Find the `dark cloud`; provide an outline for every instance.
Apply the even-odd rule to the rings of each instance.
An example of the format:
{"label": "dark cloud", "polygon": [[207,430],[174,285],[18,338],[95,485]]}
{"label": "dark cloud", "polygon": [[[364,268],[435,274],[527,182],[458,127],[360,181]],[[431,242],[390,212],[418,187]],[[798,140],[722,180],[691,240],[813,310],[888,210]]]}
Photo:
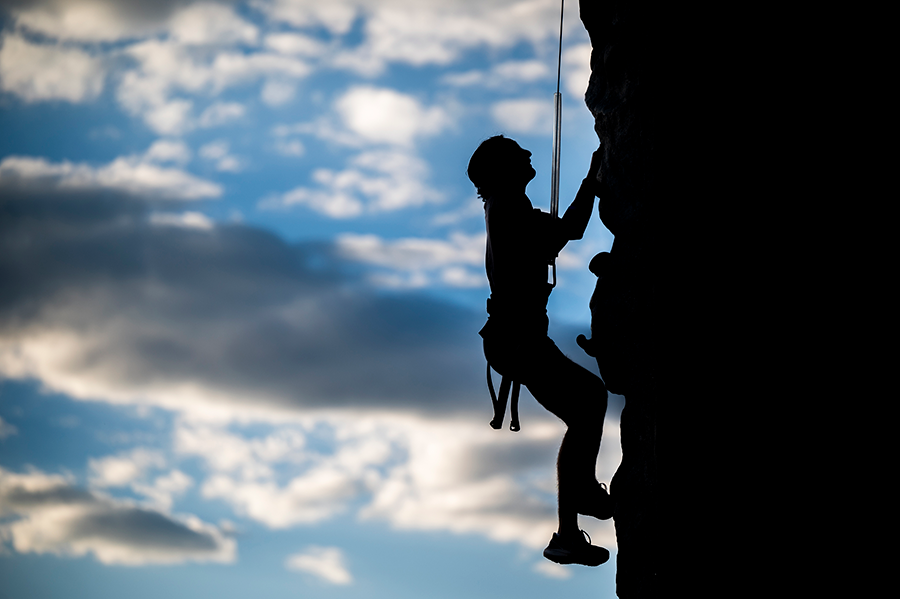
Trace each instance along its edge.
{"label": "dark cloud", "polygon": [[215,527],[193,518],[182,520],[155,510],[135,505],[130,502],[99,495],[73,486],[61,477],[34,471],[26,474],[16,474],[0,468],[0,515],[15,516],[13,520],[6,519],[0,527],[3,537],[11,540],[17,551],[77,555],[93,553],[101,562],[136,565],[151,563],[176,563],[186,561],[234,561],[236,543],[225,536]]}
{"label": "dark cloud", "polygon": [[[162,20],[171,15],[177,9],[195,3],[195,0],[92,0],[88,2],[73,0],[0,0],[0,10],[19,11],[27,9],[31,10],[40,8],[51,11],[59,10],[67,5],[84,4],[103,5],[106,10],[140,19],[153,21]],[[234,4],[234,1],[213,0],[219,4]]]}
{"label": "dark cloud", "polygon": [[215,552],[219,547],[219,540],[211,535],[193,530],[161,513],[146,509],[109,505],[104,509],[88,514],[74,522],[69,531],[70,536],[74,539],[92,538],[101,537],[113,543],[135,545],[143,549],[174,550],[193,552]]}
{"label": "dark cloud", "polygon": [[[0,203],[0,355],[9,375],[30,375],[65,393],[121,401],[163,397],[189,387],[213,401],[292,407],[366,407],[442,411],[485,406],[482,357],[478,332],[483,316],[419,295],[382,295],[367,287],[342,264],[327,244],[291,246],[271,234],[247,226],[223,224],[210,231],[148,224],[149,206],[111,194],[103,196],[76,194],[35,195],[19,190],[5,193]],[[9,355],[28,355],[26,372],[13,372]],[[69,339],[63,355],[39,339]],[[78,390],[66,382],[78,377]]]}

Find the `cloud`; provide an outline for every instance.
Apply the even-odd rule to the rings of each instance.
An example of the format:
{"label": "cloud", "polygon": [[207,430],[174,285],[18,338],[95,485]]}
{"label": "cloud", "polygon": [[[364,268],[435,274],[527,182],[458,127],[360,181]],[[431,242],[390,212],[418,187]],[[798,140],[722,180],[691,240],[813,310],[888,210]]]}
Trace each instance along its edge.
{"label": "cloud", "polygon": [[9,10],[19,26],[58,39],[92,42],[97,41],[108,41],[145,36],[162,31],[171,14],[180,6],[187,4],[191,0],[32,0],[13,3]]}
{"label": "cloud", "polygon": [[205,215],[201,213],[192,211],[188,211],[181,213],[176,213],[154,212],[149,215],[149,220],[150,224],[158,226],[169,226],[208,231],[214,229],[214,222]]}
{"label": "cloud", "polygon": [[324,455],[309,449],[307,439],[314,432],[303,427],[281,427],[266,436],[247,436],[225,429],[219,424],[186,422],[177,427],[174,435],[175,449],[179,456],[190,456],[203,458],[211,474],[202,485],[202,495],[209,499],[219,499],[229,504],[240,514],[276,529],[322,521],[348,509],[348,502],[356,498],[364,488],[364,472],[370,465],[384,460],[385,448],[377,441],[362,443],[367,452],[360,459],[359,444],[344,438],[341,448],[334,454]]}
{"label": "cloud", "polygon": [[205,109],[198,119],[197,126],[204,128],[209,128],[219,126],[233,121],[239,119],[244,116],[246,109],[242,104],[234,102],[216,102]]}
{"label": "cloud", "polygon": [[273,107],[283,105],[289,102],[294,98],[296,91],[296,87],[292,82],[277,80],[267,80],[260,93],[261,100],[266,104]]}
{"label": "cloud", "polygon": [[138,448],[126,454],[115,456],[110,456],[100,459],[93,459],[89,461],[90,479],[91,485],[95,487],[113,487],[126,485],[143,476],[146,470],[151,467],[160,468],[165,467],[165,459],[159,452]]}
{"label": "cloud", "polygon": [[94,489],[101,489],[121,487],[127,487],[136,493],[145,497],[156,509],[167,511],[171,508],[175,496],[182,493],[193,485],[193,479],[181,471],[176,469],[166,474],[157,476],[152,482],[148,474],[152,471],[158,471],[166,467],[167,461],[160,451],[139,447],[121,454],[89,460],[89,484]]}
{"label": "cloud", "polygon": [[216,163],[216,170],[226,172],[240,172],[243,168],[243,164],[241,160],[229,152],[230,145],[226,140],[222,139],[211,142],[201,147],[199,153],[201,157]]}
{"label": "cloud", "polygon": [[339,585],[347,585],[352,583],[353,579],[346,565],[346,560],[342,551],[336,547],[329,547],[309,546],[302,552],[288,556],[285,561],[285,567],[290,570],[310,573],[332,584]]}
{"label": "cloud", "polygon": [[342,472],[327,468],[320,468],[293,479],[283,488],[271,481],[252,481],[238,480],[225,475],[216,475],[207,480],[202,487],[203,497],[220,499],[229,503],[242,515],[250,517],[272,528],[284,528],[296,525],[313,523],[328,519],[346,510],[347,502],[356,497],[358,491],[357,482]]}
{"label": "cloud", "polygon": [[[554,459],[564,427],[527,400],[523,403],[525,428],[515,435],[498,433],[486,425],[490,412],[486,403],[482,419],[435,419],[399,414],[376,414],[361,419],[358,414],[305,415],[292,422],[272,424],[269,432],[260,434],[258,426],[249,435],[240,424],[182,420],[174,434],[176,454],[182,458],[202,458],[210,474],[201,486],[204,497],[224,501],[238,513],[272,528],[284,528],[354,515],[364,521],[383,521],[404,530],[439,530],[480,535],[499,542],[515,542],[531,548],[543,547],[556,527]],[[598,476],[607,482],[618,464],[618,422],[614,416],[606,422],[603,449],[598,461]],[[614,544],[611,522],[582,522],[598,543]]]}
{"label": "cloud", "polygon": [[123,72],[117,92],[118,101],[128,112],[143,119],[156,132],[170,135],[181,134],[199,126],[204,127],[217,126],[244,115],[244,107],[237,103],[215,103],[197,120],[191,116],[193,100],[174,96],[179,93],[197,96],[215,96],[228,88],[253,82],[263,78],[274,78],[287,82],[307,76],[313,70],[307,63],[295,57],[267,52],[250,52],[227,50],[209,52],[169,40],[152,39],[134,44],[122,51],[136,63],[136,67]]}
{"label": "cloud", "polygon": [[13,93],[28,102],[51,100],[63,100],[71,102],[81,102],[95,99],[102,92],[106,72],[102,61],[78,49],[48,44],[35,44],[16,34],[4,34],[0,51],[0,89]]}
{"label": "cloud", "polygon": [[291,32],[293,33],[273,33],[266,36],[263,43],[268,48],[281,54],[305,56],[312,57],[321,55],[327,50],[328,46],[320,41],[310,36]]}
{"label": "cloud", "polygon": [[402,150],[373,150],[359,153],[349,161],[349,167],[340,171],[329,169],[316,169],[312,174],[312,180],[318,187],[301,186],[262,201],[260,207],[266,209],[286,209],[299,204],[332,218],[351,218],[367,213],[388,212],[440,202],[444,196],[426,185],[428,170],[427,164],[421,158]]}
{"label": "cloud", "polygon": [[[0,373],[3,377],[35,379],[45,388],[82,399],[162,407],[177,413],[172,455],[167,464],[137,450],[95,459],[89,470],[99,488],[127,487],[151,502],[140,506],[109,499],[110,510],[136,510],[146,517],[189,522],[166,515],[174,497],[196,483],[176,467],[176,460],[201,459],[206,468],[196,485],[203,499],[220,501],[238,514],[272,528],[306,525],[348,515],[408,530],[441,530],[540,548],[555,528],[553,464],[562,426],[523,397],[523,431],[514,436],[491,431],[480,340],[476,334],[485,315],[414,294],[374,293],[361,279],[361,262],[343,257],[336,246],[325,244],[291,246],[270,234],[240,225],[216,225],[204,230],[152,224],[152,211],[135,202],[56,191],[52,197],[14,192],[0,198]],[[460,235],[436,243],[375,241],[370,258],[389,267],[438,268],[475,260],[476,239]],[[60,552],[103,551],[100,540],[86,549],[63,539],[50,545]],[[573,353],[575,332],[567,328],[559,338],[564,351]],[[82,491],[101,504],[108,500],[95,491]],[[616,447],[616,435],[608,429],[605,444]],[[608,534],[590,529],[600,543]]]}
{"label": "cloud", "polygon": [[[436,421],[420,422],[404,431],[408,459],[393,467],[374,489],[371,501],[359,512],[362,518],[384,520],[401,530],[445,530],[460,534],[478,534],[499,542],[514,542],[536,549],[545,546],[556,526],[554,461],[563,429],[561,423],[529,417],[520,432],[513,435],[499,433],[482,424],[470,421],[447,423]],[[618,421],[607,419],[604,428],[604,447],[598,462],[598,477],[608,481],[617,466]],[[583,519],[580,525],[589,530],[596,543],[608,546],[615,543],[611,522],[601,522]]]}
{"label": "cloud", "polygon": [[159,166],[157,162],[183,160],[187,155],[185,146],[156,142],[145,154],[121,157],[104,166],[95,167],[84,163],[60,162],[50,162],[45,159],[22,156],[9,156],[0,161],[0,190],[23,189],[97,191],[112,191],[140,197],[174,200],[194,200],[220,197],[223,189],[217,184],[197,177],[177,168]]}
{"label": "cloud", "polygon": [[335,108],[347,129],[369,143],[383,143],[404,146],[410,146],[416,138],[438,134],[450,125],[450,120],[446,110],[440,107],[424,108],[414,97],[386,88],[379,88],[368,86],[359,86],[351,89],[336,101]]}
{"label": "cloud", "polygon": [[[352,69],[364,75],[379,74],[388,63],[396,62],[420,66],[430,64],[445,65],[459,58],[465,51],[481,47],[496,48],[509,48],[521,41],[537,45],[555,36],[555,10],[551,4],[537,0],[496,0],[478,3],[459,0],[436,3],[425,3],[408,0],[381,1],[373,0],[350,0],[341,4],[347,7],[346,13],[364,15],[364,39],[362,44],[338,54],[334,61],[335,65]],[[300,0],[281,0],[281,6],[290,3],[311,15],[315,12],[310,3]]]}
{"label": "cloud", "polygon": [[481,406],[483,366],[478,336],[482,315],[422,296],[385,296],[371,292],[331,245],[290,246],[269,233],[237,224],[203,227],[172,226],[134,202],[122,202],[114,196],[85,197],[57,186],[52,198],[33,191],[11,190],[0,200],[0,273],[4,273],[0,302],[0,373],[6,377],[39,379],[45,387],[79,398],[126,404],[155,405],[182,412],[219,413],[294,414],[303,409],[358,409],[439,412],[465,410],[473,401]]}
{"label": "cloud", "polygon": [[533,570],[547,577],[561,579],[569,579],[572,575],[572,570],[565,567],[546,560],[534,563]]}
{"label": "cloud", "polygon": [[567,91],[579,98],[583,98],[587,88],[591,73],[590,60],[592,49],[590,43],[576,45],[567,49],[563,54],[562,59],[564,70],[565,83]]}
{"label": "cloud", "polygon": [[145,153],[144,157],[148,162],[161,163],[166,163],[171,162],[182,166],[191,160],[191,152],[187,145],[183,142],[179,140],[168,140],[162,139],[154,142]]}
{"label": "cloud", "polygon": [[259,35],[257,27],[240,18],[229,7],[210,2],[204,2],[188,6],[176,12],[172,18],[168,29],[171,37],[181,43],[192,45],[215,45],[244,44],[253,45],[257,42]]}
{"label": "cloud", "polygon": [[270,19],[292,25],[296,27],[310,27],[323,26],[334,34],[342,34],[347,33],[357,15],[359,2],[353,1],[345,1],[339,0],[325,3],[305,0],[257,0],[253,4],[266,14]]}
{"label": "cloud", "polygon": [[487,285],[487,280],[483,273],[485,234],[466,235],[461,233],[453,233],[448,240],[421,238],[410,238],[387,241],[375,235],[344,234],[338,237],[335,242],[339,253],[344,258],[388,269],[388,273],[378,272],[371,277],[374,282],[393,287],[411,287],[428,286],[440,282],[453,287],[483,287]]}
{"label": "cloud", "polygon": [[6,520],[0,526],[3,537],[10,540],[15,550],[21,553],[49,553],[66,556],[80,556],[92,554],[102,563],[123,565],[172,564],[189,561],[202,562],[234,562],[236,554],[236,543],[217,528],[192,516],[173,516],[126,501],[112,498],[75,487],[65,478],[36,471],[19,474],[0,468],[0,515],[18,517],[12,521]]}
{"label": "cloud", "polygon": [[498,125],[510,133],[548,135],[552,133],[554,109],[552,101],[539,99],[518,99],[495,102],[491,107],[491,115]]}
{"label": "cloud", "polygon": [[161,510],[170,511],[175,496],[181,494],[194,485],[194,480],[183,472],[176,469],[165,475],[157,477],[151,484],[137,482],[132,484],[131,488],[137,493],[147,498],[151,504]]}
{"label": "cloud", "polygon": [[550,76],[551,71],[543,61],[537,60],[525,60],[523,61],[510,61],[497,64],[486,71],[475,70],[458,73],[451,73],[442,78],[443,82],[453,86],[464,87],[474,86],[496,88],[507,88],[511,85],[519,83],[539,81]]}

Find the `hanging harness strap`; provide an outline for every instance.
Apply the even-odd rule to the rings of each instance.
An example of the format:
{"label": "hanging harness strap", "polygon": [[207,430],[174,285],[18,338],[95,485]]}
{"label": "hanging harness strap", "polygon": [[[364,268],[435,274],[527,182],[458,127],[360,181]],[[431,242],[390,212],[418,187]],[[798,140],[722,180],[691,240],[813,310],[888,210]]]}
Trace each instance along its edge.
{"label": "hanging harness strap", "polygon": [[499,392],[499,398],[495,392],[492,379],[490,363],[487,366],[486,377],[494,412],[490,425],[493,429],[498,430],[502,427],[508,397],[510,389],[512,386],[511,410],[511,417],[510,430],[517,433],[520,429],[518,411],[518,401],[520,390],[520,383],[512,381],[507,377],[502,376]]}

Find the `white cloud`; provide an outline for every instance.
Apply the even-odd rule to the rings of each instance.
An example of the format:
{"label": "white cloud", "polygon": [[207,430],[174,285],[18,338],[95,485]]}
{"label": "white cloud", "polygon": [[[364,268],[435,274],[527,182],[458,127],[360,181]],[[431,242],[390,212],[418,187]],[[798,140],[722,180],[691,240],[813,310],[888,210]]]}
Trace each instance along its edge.
{"label": "white cloud", "polygon": [[450,124],[450,117],[442,107],[425,108],[413,97],[390,89],[361,86],[351,89],[335,102],[335,107],[346,128],[366,141],[372,143],[384,143],[409,146],[416,138],[434,135],[446,129]]}
{"label": "white cloud", "polygon": [[244,53],[231,51],[205,52],[171,41],[149,40],[128,47],[124,52],[137,63],[137,67],[124,73],[117,91],[117,98],[124,108],[133,115],[141,116],[152,129],[163,134],[181,134],[197,126],[206,127],[219,125],[243,116],[245,109],[243,105],[232,102],[216,102],[196,121],[190,116],[194,101],[173,96],[178,93],[214,96],[229,88],[267,78],[289,81],[307,76],[312,67],[295,57],[263,52]]}
{"label": "white cloud", "polygon": [[294,98],[296,91],[296,87],[292,82],[277,80],[267,80],[260,93],[260,97],[264,103],[270,106],[280,106],[289,102]]}
{"label": "white cloud", "polygon": [[80,556],[92,554],[102,563],[123,565],[172,564],[190,561],[205,562],[234,562],[237,544],[219,529],[192,516],[171,516],[161,511],[77,488],[66,478],[35,471],[20,475],[0,468],[0,515],[19,517],[11,521],[5,519],[0,526],[0,535],[11,540],[13,548],[20,553],[48,553],[65,556]]}
{"label": "white cloud", "polygon": [[310,573],[332,584],[339,585],[347,585],[353,582],[352,576],[348,570],[343,552],[338,547],[329,547],[309,546],[302,552],[288,556],[285,561],[285,567],[290,570]]}
{"label": "white cloud", "polygon": [[590,60],[592,49],[590,43],[576,45],[567,49],[563,54],[562,59],[566,89],[572,94],[579,98],[583,98],[591,75]]}
{"label": "white cloud", "polygon": [[219,185],[199,178],[179,169],[159,166],[156,162],[163,150],[154,144],[149,155],[120,157],[106,165],[98,167],[66,161],[54,163],[38,157],[8,156],[0,163],[0,187],[38,187],[54,189],[115,190],[138,196],[176,200],[193,200],[219,197],[223,191]]}
{"label": "white cloud", "polygon": [[533,570],[547,577],[561,579],[567,579],[571,577],[572,573],[571,569],[565,567],[546,560],[534,563]]}
{"label": "white cloud", "polygon": [[481,233],[472,235],[453,233],[448,241],[425,238],[409,238],[387,241],[375,235],[346,234],[339,236],[336,243],[342,255],[349,259],[392,268],[406,270],[428,269],[449,265],[465,264],[483,267],[485,240],[485,235]]}
{"label": "white cloud", "polygon": [[264,45],[268,48],[282,54],[305,56],[312,57],[321,55],[328,48],[325,44],[311,37],[297,33],[274,33],[266,36],[264,40]]}
{"label": "white cloud", "polygon": [[425,182],[428,172],[426,163],[418,157],[404,151],[394,150],[374,150],[359,154],[349,161],[349,168],[339,171],[328,169],[315,169],[311,178],[319,187],[301,186],[277,196],[263,200],[259,207],[270,209],[282,209],[297,205],[303,205],[315,211],[333,218],[349,218],[358,216],[366,212],[387,212],[443,201],[443,195],[427,186]]}
{"label": "white cloud", "polygon": [[170,140],[162,139],[154,142],[143,155],[147,161],[157,163],[164,163],[171,162],[182,166],[191,160],[191,151],[185,143],[179,140]]}
{"label": "white cloud", "polygon": [[440,274],[440,278],[443,283],[449,287],[468,288],[486,287],[488,282],[483,272],[474,271],[470,269],[458,266],[451,266],[443,269]]}
{"label": "white cloud", "polygon": [[526,60],[524,61],[510,61],[494,65],[489,71],[468,71],[460,73],[452,73],[443,77],[442,81],[448,84],[461,87],[475,86],[495,88],[509,88],[509,86],[517,83],[538,81],[549,76],[551,71],[544,62],[537,60]]}
{"label": "white cloud", "polygon": [[175,496],[181,494],[194,485],[193,479],[182,471],[176,469],[165,475],[157,477],[151,484],[136,482],[130,486],[134,491],[147,498],[152,506],[160,510],[167,511],[171,509]]}
{"label": "white cloud", "polygon": [[199,152],[202,157],[216,163],[216,170],[226,172],[240,172],[243,168],[243,162],[229,152],[230,145],[227,140],[221,139],[208,143],[201,147]]}
{"label": "white cloud", "polygon": [[528,134],[551,135],[553,126],[554,110],[552,101],[539,99],[518,99],[516,100],[506,100],[494,103],[491,108],[491,115],[500,127],[511,133]]}
{"label": "white cloud", "polygon": [[[353,69],[363,75],[378,74],[388,62],[399,62],[416,65],[434,64],[445,65],[457,59],[466,50],[479,47],[506,48],[523,41],[536,45],[555,37],[558,14],[552,4],[538,0],[490,0],[478,3],[461,0],[432,3],[416,2],[412,0],[349,0],[341,4],[353,8],[365,16],[363,44],[336,55],[334,64]],[[303,6],[308,12],[310,3],[298,0],[292,4]],[[281,4],[287,4],[289,0],[282,0]]]}
{"label": "white cloud", "polygon": [[252,45],[256,43],[259,36],[258,30],[255,26],[240,18],[229,7],[213,3],[199,3],[186,7],[179,11],[172,17],[169,27],[170,35],[180,43],[194,45],[219,45],[240,43]]}
{"label": "white cloud", "polygon": [[[487,426],[487,405],[484,420],[431,420],[388,414],[360,419],[358,415],[301,415],[294,424],[275,425],[269,435],[250,438],[227,429],[229,424],[183,423],[176,432],[176,451],[183,456],[197,456],[206,461],[211,473],[202,486],[204,497],[224,500],[239,513],[275,529],[324,521],[362,505],[356,515],[364,520],[383,520],[397,528],[411,530],[439,530],[480,535],[499,542],[515,542],[535,550],[544,546],[556,528],[555,497],[555,456],[564,427],[561,423],[538,416],[527,417],[526,427],[515,435],[498,433]],[[610,417],[604,426],[604,445],[598,460],[598,478],[608,482],[619,462],[618,421]],[[609,547],[615,543],[612,523],[584,518],[580,524],[591,533],[595,543]],[[307,436],[323,435],[322,431],[332,431],[327,437],[305,441]]]}
{"label": "white cloud", "polygon": [[211,142],[201,147],[199,153],[204,158],[212,160],[218,160],[228,155],[229,147],[229,142],[226,140],[216,140],[218,141]]}
{"label": "white cloud", "polygon": [[[417,530],[445,530],[457,533],[478,534],[499,542],[514,542],[536,549],[545,546],[556,526],[554,462],[563,427],[561,423],[529,418],[527,425],[516,435],[501,434],[485,425],[471,422],[424,422],[404,430],[408,459],[390,470],[374,489],[372,501],[361,510],[361,517],[386,520],[398,529]],[[598,460],[598,477],[608,481],[618,464],[618,422],[608,418],[604,427],[604,447]],[[611,521],[601,522],[586,518],[579,523],[592,534],[595,543],[609,547],[616,542]]]}
{"label": "white cloud", "polygon": [[453,233],[448,240],[421,238],[408,238],[389,241],[372,234],[365,235],[347,234],[339,236],[336,240],[338,250],[343,258],[390,269],[389,273],[379,272],[372,276],[373,282],[390,287],[422,287],[440,283],[453,287],[482,287],[487,285],[487,280],[483,272],[485,237],[482,233],[471,235]]}
{"label": "white cloud", "polygon": [[97,487],[114,487],[127,485],[139,478],[143,477],[146,471],[151,468],[161,468],[165,466],[165,458],[157,451],[138,448],[124,454],[89,460],[90,480],[91,485]]}
{"label": "white cloud", "polygon": [[357,15],[359,3],[355,1],[335,0],[324,2],[313,0],[254,0],[253,5],[264,12],[270,19],[283,22],[298,27],[308,27],[323,26],[332,33],[340,35],[348,31]]}
{"label": "white cloud", "polygon": [[181,471],[176,469],[151,481],[148,472],[162,470],[168,463],[160,451],[143,448],[137,448],[121,454],[89,460],[89,484],[96,489],[128,487],[138,494],[144,496],[155,509],[166,511],[171,508],[174,496],[182,493],[193,485],[193,479]]}
{"label": "white cloud", "polygon": [[207,108],[200,116],[198,120],[198,126],[206,128],[218,126],[238,119],[244,116],[246,110],[243,104],[232,102],[216,102]]}
{"label": "white cloud", "polygon": [[76,48],[70,48],[57,45],[34,44],[15,34],[5,34],[0,49],[0,88],[17,95],[26,101],[59,100],[78,102],[92,100],[100,94],[104,86],[105,72],[102,61]]}
{"label": "white cloud", "polygon": [[211,470],[218,473],[237,476],[244,480],[256,480],[274,478],[274,473],[271,467],[273,463],[299,463],[307,460],[306,439],[302,431],[288,428],[278,430],[264,437],[251,438],[230,432],[223,428],[209,424],[191,423],[183,422],[176,428],[174,436],[174,448],[179,455],[200,457],[204,459]]}
{"label": "white cloud", "polygon": [[174,213],[154,212],[150,214],[149,221],[152,225],[159,226],[169,226],[208,231],[214,229],[215,223],[202,213],[191,211],[187,211],[182,213]]}
{"label": "white cloud", "polygon": [[301,476],[296,477],[283,487],[272,481],[244,481],[225,475],[212,475],[202,486],[203,497],[220,499],[228,503],[240,514],[254,519],[272,528],[284,528],[300,524],[313,523],[328,519],[346,510],[348,502],[358,494],[359,489],[357,481],[343,472],[330,468],[317,468]]}
{"label": "white cloud", "polygon": [[154,132],[165,135],[180,135],[192,128],[190,113],[193,107],[193,101],[177,99],[156,104],[148,107],[144,115],[145,122]]}
{"label": "white cloud", "polygon": [[[273,528],[282,528],[325,520],[348,509],[348,503],[359,495],[365,487],[369,468],[385,461],[390,456],[389,447],[381,438],[357,438],[346,435],[336,452],[324,454],[308,450],[304,432],[295,428],[283,427],[264,437],[248,438],[209,424],[184,424],[175,433],[175,447],[178,454],[199,456],[205,460],[213,474],[202,484],[203,497],[220,499],[228,503],[239,513]],[[301,474],[280,476],[277,471],[286,465],[293,471],[300,470]]]}

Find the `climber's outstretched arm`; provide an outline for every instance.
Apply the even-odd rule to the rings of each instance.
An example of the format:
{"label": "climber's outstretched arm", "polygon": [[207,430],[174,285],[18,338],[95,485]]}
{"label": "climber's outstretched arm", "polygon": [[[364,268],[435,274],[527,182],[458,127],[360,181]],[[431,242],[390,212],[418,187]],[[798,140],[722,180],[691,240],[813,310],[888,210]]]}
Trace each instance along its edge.
{"label": "climber's outstretched arm", "polygon": [[582,238],[592,214],[597,190],[597,175],[599,171],[601,159],[601,151],[599,149],[593,153],[590,168],[579,189],[574,200],[561,219],[564,232],[567,240],[578,240]]}

